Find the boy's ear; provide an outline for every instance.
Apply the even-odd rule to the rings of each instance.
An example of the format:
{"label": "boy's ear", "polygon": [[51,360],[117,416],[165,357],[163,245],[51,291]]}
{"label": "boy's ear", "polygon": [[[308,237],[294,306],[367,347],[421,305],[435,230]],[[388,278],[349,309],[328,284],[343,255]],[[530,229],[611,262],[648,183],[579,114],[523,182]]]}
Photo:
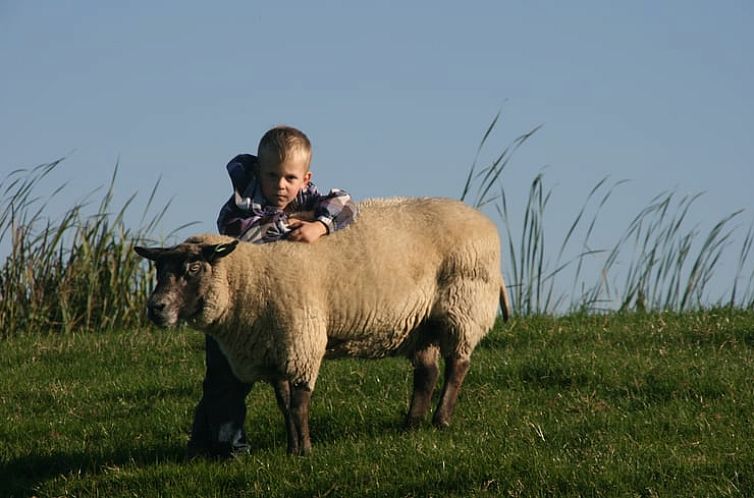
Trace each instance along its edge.
{"label": "boy's ear", "polygon": [[310,182],[312,177],[312,173],[310,169],[309,171],[306,172],[304,176],[304,183],[308,183]]}

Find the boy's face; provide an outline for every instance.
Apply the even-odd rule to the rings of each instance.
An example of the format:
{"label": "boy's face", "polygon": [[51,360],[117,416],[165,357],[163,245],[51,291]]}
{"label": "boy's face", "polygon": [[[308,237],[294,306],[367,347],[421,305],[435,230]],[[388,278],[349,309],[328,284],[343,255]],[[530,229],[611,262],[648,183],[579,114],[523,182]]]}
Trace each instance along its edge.
{"label": "boy's face", "polygon": [[303,154],[293,154],[281,163],[274,163],[260,162],[260,181],[263,195],[269,204],[283,210],[310,181],[312,175],[308,168],[308,158]]}

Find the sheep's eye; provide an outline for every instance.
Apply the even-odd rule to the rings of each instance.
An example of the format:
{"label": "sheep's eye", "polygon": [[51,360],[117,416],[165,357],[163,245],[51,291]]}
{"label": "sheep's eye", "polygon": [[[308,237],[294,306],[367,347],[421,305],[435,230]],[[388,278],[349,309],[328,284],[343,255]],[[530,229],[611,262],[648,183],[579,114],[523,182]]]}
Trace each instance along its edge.
{"label": "sheep's eye", "polygon": [[200,262],[193,262],[188,265],[188,266],[187,270],[188,274],[194,275],[200,271],[202,266]]}

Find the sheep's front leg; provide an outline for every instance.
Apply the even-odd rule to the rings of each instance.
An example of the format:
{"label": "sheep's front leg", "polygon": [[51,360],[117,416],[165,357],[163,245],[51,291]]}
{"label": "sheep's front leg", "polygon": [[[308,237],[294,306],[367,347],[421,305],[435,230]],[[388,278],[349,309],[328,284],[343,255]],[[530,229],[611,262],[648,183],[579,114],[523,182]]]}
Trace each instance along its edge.
{"label": "sheep's front leg", "polygon": [[292,422],[297,438],[294,454],[305,455],[311,451],[311,444],[309,428],[309,409],[312,390],[305,384],[293,385],[291,390],[290,411]]}
{"label": "sheep's front leg", "polygon": [[[284,329],[281,335],[287,335],[287,339],[281,339],[280,347],[287,347],[286,354],[287,362],[279,367],[280,378],[296,380],[286,380],[286,386],[281,385],[278,389],[281,406],[287,406],[286,428],[288,433],[289,447],[289,453],[303,455],[310,453],[312,447],[311,443],[309,425],[309,414],[312,391],[317,379],[321,361],[324,356],[327,340],[324,326],[317,323],[306,322],[298,327],[292,318],[292,325]],[[286,388],[289,395],[286,399]]]}
{"label": "sheep's front leg", "polygon": [[299,444],[298,433],[291,414],[291,393],[290,382],[286,380],[279,380],[274,383],[275,394],[278,406],[284,416],[288,446],[287,450],[289,454],[298,454],[299,450]]}
{"label": "sheep's front leg", "polygon": [[445,362],[445,380],[440,400],[432,421],[436,427],[443,428],[449,426],[453,412],[461,386],[468,371],[470,366],[470,362],[468,358],[451,357],[446,357]]}
{"label": "sheep's front leg", "polygon": [[408,413],[404,424],[407,429],[417,428],[428,411],[430,407],[432,395],[439,375],[439,370],[437,364],[439,353],[438,346],[430,346],[415,352],[413,360],[414,369],[413,376],[413,391]]}
{"label": "sheep's front leg", "polygon": [[288,454],[306,455],[311,451],[311,444],[308,420],[311,390],[307,385],[292,386],[288,380],[277,380],[274,385],[277,403],[284,416],[288,443]]}

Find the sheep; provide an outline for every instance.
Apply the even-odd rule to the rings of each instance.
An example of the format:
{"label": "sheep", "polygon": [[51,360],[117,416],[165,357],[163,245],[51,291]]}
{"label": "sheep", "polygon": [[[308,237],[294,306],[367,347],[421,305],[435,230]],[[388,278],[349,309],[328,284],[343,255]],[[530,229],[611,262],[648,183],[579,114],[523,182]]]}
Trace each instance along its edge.
{"label": "sheep", "polygon": [[359,218],[351,225],[311,245],[286,241],[257,245],[218,235],[197,235],[174,247],[135,247],[137,254],[156,262],[157,283],[146,305],[149,318],[157,325],[170,328],[181,321],[216,338],[235,375],[244,382],[266,381],[273,385],[286,425],[289,454],[307,454],[311,449],[308,415],[311,397],[323,358],[351,357],[372,358],[400,355],[408,357],[414,366],[413,391],[404,425],[410,429],[419,425],[430,408],[432,394],[439,375],[438,358],[444,356],[445,382],[432,420],[436,427],[448,427],[474,348],[494,324],[500,304],[506,320],[511,309],[501,271],[500,244],[496,227],[484,214],[458,201],[433,198],[370,199],[359,204]]}

